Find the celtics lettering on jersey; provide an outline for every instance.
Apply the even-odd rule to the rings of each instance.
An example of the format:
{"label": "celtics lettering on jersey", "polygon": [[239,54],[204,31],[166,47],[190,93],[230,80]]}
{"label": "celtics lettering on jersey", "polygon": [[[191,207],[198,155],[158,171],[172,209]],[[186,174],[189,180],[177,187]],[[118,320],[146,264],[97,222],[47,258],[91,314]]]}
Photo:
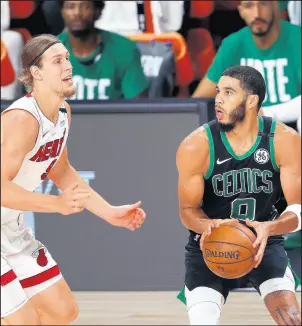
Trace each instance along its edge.
{"label": "celtics lettering on jersey", "polygon": [[212,121],[204,126],[208,136],[210,151],[210,165],[207,173],[205,176],[205,187],[202,208],[209,218],[230,218],[247,219],[262,221],[268,220],[276,215],[276,211],[274,207],[279,198],[281,188],[279,171],[275,161],[274,146],[273,147],[275,123],[269,118],[259,117],[259,132],[255,142],[248,152],[241,156],[237,156],[233,151],[224,133],[219,131],[219,127],[216,121]]}
{"label": "celtics lettering on jersey", "polygon": [[217,174],[212,177],[212,182],[214,193],[218,196],[228,197],[236,195],[240,193],[250,193],[250,194],[263,192],[266,193],[272,193],[273,187],[272,181],[273,173],[268,170],[253,169],[247,168],[242,168],[244,169],[228,171],[222,174]]}

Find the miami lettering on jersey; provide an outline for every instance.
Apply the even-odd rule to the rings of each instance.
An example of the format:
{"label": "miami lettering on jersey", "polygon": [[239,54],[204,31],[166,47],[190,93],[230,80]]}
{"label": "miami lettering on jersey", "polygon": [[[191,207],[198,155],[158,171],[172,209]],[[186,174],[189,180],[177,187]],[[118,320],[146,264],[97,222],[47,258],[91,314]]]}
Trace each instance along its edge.
{"label": "miami lettering on jersey", "polygon": [[273,189],[273,184],[271,179],[273,178],[273,172],[268,170],[253,169],[247,168],[243,168],[241,169],[228,171],[222,174],[217,174],[212,177],[212,184],[214,193],[218,196],[223,197],[230,197],[236,195],[240,193],[258,193],[263,192],[267,194],[272,193]]}

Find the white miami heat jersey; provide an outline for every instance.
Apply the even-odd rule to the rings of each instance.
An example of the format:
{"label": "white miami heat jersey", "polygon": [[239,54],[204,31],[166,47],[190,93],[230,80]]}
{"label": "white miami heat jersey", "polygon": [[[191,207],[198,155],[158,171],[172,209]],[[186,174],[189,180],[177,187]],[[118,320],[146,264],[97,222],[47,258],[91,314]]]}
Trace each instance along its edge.
{"label": "white miami heat jersey", "polygon": [[[16,101],[7,108],[2,114],[10,110],[21,109],[29,112],[36,118],[39,124],[39,130],[36,142],[34,147],[25,157],[18,173],[12,181],[28,191],[33,191],[40,185],[57,162],[61,155],[67,139],[69,127],[67,112],[63,103],[60,109],[57,122],[53,123],[41,111],[34,97],[29,94],[24,97]],[[31,230],[25,224],[23,213],[17,210],[1,207],[1,250],[6,254],[20,252],[32,239]]]}

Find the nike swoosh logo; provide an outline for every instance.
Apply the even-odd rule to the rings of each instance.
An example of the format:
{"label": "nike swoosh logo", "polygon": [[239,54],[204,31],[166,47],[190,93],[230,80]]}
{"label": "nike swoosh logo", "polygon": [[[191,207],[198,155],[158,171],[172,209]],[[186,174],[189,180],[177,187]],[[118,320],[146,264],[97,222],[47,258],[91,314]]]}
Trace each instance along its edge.
{"label": "nike swoosh logo", "polygon": [[218,159],[217,158],[217,163],[218,165],[222,164],[227,161],[231,160],[233,158],[229,158],[221,161]]}
{"label": "nike swoosh logo", "polygon": [[49,131],[45,132],[43,135],[43,139],[47,133],[48,134]]}

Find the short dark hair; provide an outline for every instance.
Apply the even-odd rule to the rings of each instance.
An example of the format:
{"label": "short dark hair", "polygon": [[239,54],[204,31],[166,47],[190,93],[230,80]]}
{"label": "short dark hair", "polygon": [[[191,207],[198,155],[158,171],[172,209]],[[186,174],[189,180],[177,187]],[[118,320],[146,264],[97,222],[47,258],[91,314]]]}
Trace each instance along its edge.
{"label": "short dark hair", "polygon": [[259,99],[258,106],[258,110],[259,110],[265,98],[266,92],[266,86],[265,81],[263,77],[259,71],[249,66],[232,66],[224,71],[221,76],[228,76],[236,79],[240,81],[241,88],[245,90],[249,94],[254,95],[258,95]]}
{"label": "short dark hair", "polygon": [[[92,1],[96,9],[99,9],[101,11],[103,10],[105,5],[105,1],[95,0],[89,0]],[[64,2],[67,0],[58,0],[59,3],[61,8],[63,8]]]}

